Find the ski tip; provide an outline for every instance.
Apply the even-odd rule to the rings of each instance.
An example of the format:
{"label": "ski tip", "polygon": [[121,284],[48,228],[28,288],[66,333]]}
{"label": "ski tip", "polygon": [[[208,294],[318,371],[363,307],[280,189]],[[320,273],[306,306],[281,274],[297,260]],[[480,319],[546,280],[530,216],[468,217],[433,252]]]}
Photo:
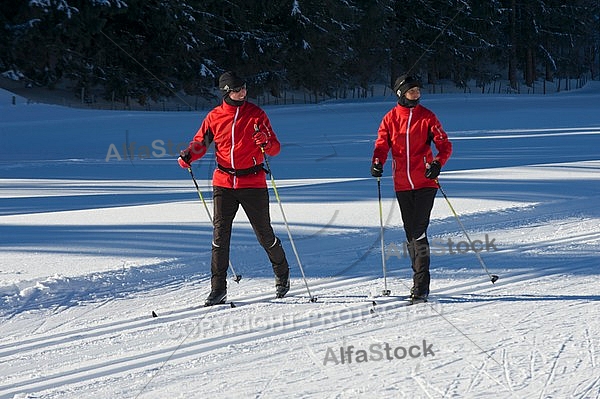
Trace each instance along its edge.
{"label": "ski tip", "polygon": [[499,276],[497,275],[492,275],[491,278],[491,282],[494,284],[499,278]]}
{"label": "ski tip", "polygon": [[153,318],[155,318],[159,316],[154,312],[156,311],[152,311],[151,314]]}

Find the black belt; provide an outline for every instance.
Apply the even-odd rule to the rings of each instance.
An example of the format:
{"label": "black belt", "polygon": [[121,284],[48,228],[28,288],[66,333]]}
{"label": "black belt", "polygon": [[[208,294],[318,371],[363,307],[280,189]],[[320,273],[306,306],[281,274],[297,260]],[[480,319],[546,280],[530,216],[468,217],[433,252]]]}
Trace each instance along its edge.
{"label": "black belt", "polygon": [[243,169],[239,169],[227,168],[219,164],[217,164],[218,169],[227,173],[233,175],[237,177],[242,176],[253,174],[255,174],[262,170],[268,173],[267,169],[265,168],[263,163],[261,163],[249,168]]}

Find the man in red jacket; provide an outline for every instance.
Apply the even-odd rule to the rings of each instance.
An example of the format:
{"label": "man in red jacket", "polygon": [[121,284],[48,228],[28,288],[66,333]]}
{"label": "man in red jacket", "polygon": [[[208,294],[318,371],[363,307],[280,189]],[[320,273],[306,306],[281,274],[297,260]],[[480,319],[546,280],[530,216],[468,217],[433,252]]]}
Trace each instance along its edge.
{"label": "man in red jacket", "polygon": [[[396,80],[393,88],[398,97],[398,104],[384,116],[379,128],[372,159],[371,174],[375,177],[382,177],[383,167],[391,149],[394,186],[400,209],[413,271],[413,286],[410,291],[411,299],[426,299],[429,293],[430,277],[430,251],[427,235],[427,230],[437,188],[437,178],[442,168],[451,155],[452,145],[436,116],[433,112],[419,104],[421,83],[416,79],[407,75],[402,75]],[[432,142],[439,153],[434,156],[431,147]]]}
{"label": "man in red jacket", "polygon": [[230,241],[233,221],[240,205],[244,209],[259,242],[269,257],[275,275],[276,297],[281,298],[289,291],[289,266],[280,240],[275,235],[271,225],[269,209],[269,201],[263,152],[270,156],[276,156],[280,151],[280,143],[272,129],[271,124],[265,112],[256,105],[246,101],[247,92],[245,81],[233,72],[227,71],[219,77],[219,87],[223,94],[223,102],[208,113],[188,148],[181,152],[178,162],[182,168],[189,168],[192,162],[204,156],[210,144],[214,141],[217,166],[213,174],[213,196],[214,206],[211,272],[211,291],[205,302],[205,307],[225,303],[227,290],[226,278],[229,261]]}

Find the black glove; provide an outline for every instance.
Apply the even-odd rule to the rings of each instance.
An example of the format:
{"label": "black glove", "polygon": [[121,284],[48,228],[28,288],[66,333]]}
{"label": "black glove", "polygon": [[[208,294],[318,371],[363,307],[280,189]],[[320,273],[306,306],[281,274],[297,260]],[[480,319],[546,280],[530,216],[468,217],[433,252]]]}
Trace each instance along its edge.
{"label": "black glove", "polygon": [[429,179],[436,179],[439,175],[441,171],[441,165],[439,161],[435,160],[434,161],[430,163],[426,169],[425,173],[425,177]]}
{"label": "black glove", "polygon": [[191,164],[191,160],[192,156],[191,154],[190,147],[186,149],[181,151],[178,160],[179,165],[183,168],[189,168]]}
{"label": "black glove", "polygon": [[383,167],[380,163],[376,162],[374,163],[373,163],[370,170],[373,177],[381,177],[383,173]]}

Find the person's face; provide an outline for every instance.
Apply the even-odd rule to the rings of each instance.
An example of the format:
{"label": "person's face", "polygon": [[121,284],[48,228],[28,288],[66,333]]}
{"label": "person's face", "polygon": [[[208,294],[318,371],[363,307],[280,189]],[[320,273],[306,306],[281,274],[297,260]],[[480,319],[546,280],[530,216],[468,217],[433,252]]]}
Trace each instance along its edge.
{"label": "person's face", "polygon": [[235,88],[229,92],[229,95],[232,100],[237,101],[241,101],[245,100],[247,93],[246,83],[242,86],[237,88]]}
{"label": "person's face", "polygon": [[420,89],[419,87],[414,87],[412,88],[406,92],[405,97],[409,100],[418,100],[420,97],[421,96]]}

